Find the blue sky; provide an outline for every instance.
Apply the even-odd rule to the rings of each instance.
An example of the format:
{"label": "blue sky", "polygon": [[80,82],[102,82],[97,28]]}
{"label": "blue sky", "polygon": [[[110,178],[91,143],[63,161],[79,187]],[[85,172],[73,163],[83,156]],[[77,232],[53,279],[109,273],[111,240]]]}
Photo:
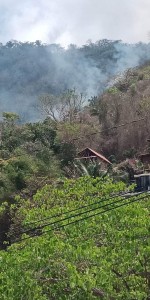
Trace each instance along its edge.
{"label": "blue sky", "polygon": [[38,39],[48,43],[59,43],[65,46],[71,43],[79,45],[85,44],[87,40],[91,39],[94,43],[97,40],[105,38],[110,39],[121,39],[126,42],[135,43],[133,42],[143,41],[147,42],[150,38],[149,34],[150,30],[150,0],[23,0],[0,0],[0,42],[4,43],[12,39],[23,41],[34,41]]}

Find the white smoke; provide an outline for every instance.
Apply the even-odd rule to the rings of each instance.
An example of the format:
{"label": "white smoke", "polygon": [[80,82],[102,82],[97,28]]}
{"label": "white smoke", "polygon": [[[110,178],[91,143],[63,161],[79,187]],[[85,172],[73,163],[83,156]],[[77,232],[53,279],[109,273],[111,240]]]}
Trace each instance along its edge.
{"label": "white smoke", "polygon": [[150,0],[128,0],[124,1],[116,0],[52,0],[28,0],[24,1],[16,0],[0,0],[0,30],[1,42],[5,43],[9,40],[14,39],[24,41],[28,41],[41,40],[48,43],[59,43],[65,46],[71,43],[82,45],[90,38],[94,41],[106,38],[115,40],[118,39],[128,42],[148,41],[148,32],[150,29],[150,17],[149,19],[150,4]]}

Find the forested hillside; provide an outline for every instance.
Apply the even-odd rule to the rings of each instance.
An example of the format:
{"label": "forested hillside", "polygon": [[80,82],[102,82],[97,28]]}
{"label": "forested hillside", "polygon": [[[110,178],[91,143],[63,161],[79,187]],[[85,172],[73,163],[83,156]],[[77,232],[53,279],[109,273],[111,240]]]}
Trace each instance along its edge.
{"label": "forested hillside", "polygon": [[[149,44],[126,45],[118,41],[103,40],[96,43],[89,43],[80,48],[72,45],[67,49],[63,49],[58,45],[43,45],[38,41],[34,43],[23,43],[12,41],[0,46],[0,99],[1,111],[0,134],[0,300],[7,300],[66,300],[92,300],[96,299],[113,300],[150,300],[150,263],[149,259],[150,243],[149,208],[150,210],[149,192],[133,193],[135,186],[130,184],[135,170],[129,165],[127,158],[134,158],[136,166],[144,169],[138,158],[139,152],[148,151],[147,140],[150,136],[150,79]],[[91,147],[106,156],[113,163],[104,168],[100,161],[81,161],[75,159],[80,150],[87,147]],[[140,67],[130,69],[120,74],[128,68],[139,65]]]}
{"label": "forested hillside", "polygon": [[71,178],[77,177],[85,173],[82,167],[74,163],[74,159],[79,151],[87,147],[92,148],[103,154],[115,164],[119,163],[127,158],[133,158],[138,159],[139,154],[149,151],[147,140],[150,136],[150,123],[149,119],[150,111],[150,65],[148,61],[146,64],[138,68],[130,69],[115,79],[117,80],[99,96],[94,96],[87,102],[85,97],[74,90],[68,90],[60,95],[47,93],[39,97],[39,109],[46,117],[44,121],[33,123],[22,123],[22,117],[15,113],[3,112],[3,118],[0,125],[0,161],[1,173],[0,199],[2,200],[13,195],[17,192],[24,191],[28,195],[36,192],[37,188],[54,179],[66,176]]}
{"label": "forested hillside", "polygon": [[[113,85],[104,92],[101,96],[92,98],[90,102],[91,114],[98,117],[102,132],[100,136],[103,150],[108,155],[114,154],[123,159],[130,151],[131,157],[135,154],[137,155],[141,152],[149,151],[147,141],[150,136],[150,63],[149,62],[139,68],[130,69],[126,72],[117,78]],[[120,126],[124,124],[128,124],[125,126]]]}
{"label": "forested hillside", "polygon": [[67,50],[56,44],[42,44],[39,40],[34,43],[13,41],[9,41],[6,45],[0,44],[0,108],[1,112],[6,111],[18,112],[22,116],[22,121],[34,121],[42,117],[38,109],[38,97],[42,94],[48,93],[53,94],[59,94],[68,89],[76,88],[79,93],[83,93],[87,95],[87,99],[92,96],[96,96],[103,92],[109,85],[113,77],[127,69],[133,67],[140,65],[150,59],[150,44],[145,44],[141,43],[133,45],[124,44],[120,41],[101,40],[95,43],[89,42],[81,47],[74,45],[70,45]]}

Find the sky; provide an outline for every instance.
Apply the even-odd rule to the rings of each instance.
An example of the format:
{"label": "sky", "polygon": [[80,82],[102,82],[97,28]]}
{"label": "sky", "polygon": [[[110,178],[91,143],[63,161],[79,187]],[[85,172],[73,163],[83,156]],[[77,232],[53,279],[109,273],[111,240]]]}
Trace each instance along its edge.
{"label": "sky", "polygon": [[36,40],[40,40],[45,43],[58,43],[65,47],[70,44],[76,44],[80,46],[84,44],[89,40],[93,42],[101,39],[122,40],[125,42],[133,43],[141,41],[146,42],[150,41],[150,19],[149,15],[150,11],[150,0],[23,0],[0,0],[0,42],[5,43],[10,40],[29,41],[33,42]]}

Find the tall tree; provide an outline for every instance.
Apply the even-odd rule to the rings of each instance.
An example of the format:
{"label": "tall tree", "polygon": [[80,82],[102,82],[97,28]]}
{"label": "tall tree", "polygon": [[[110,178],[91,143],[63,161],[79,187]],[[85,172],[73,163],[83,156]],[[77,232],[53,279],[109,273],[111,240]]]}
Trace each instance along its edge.
{"label": "tall tree", "polygon": [[49,117],[56,122],[61,121],[66,121],[70,123],[71,123],[76,120],[79,116],[79,112],[81,112],[85,102],[85,96],[82,94],[78,94],[75,89],[71,90],[68,90],[62,94],[58,96],[49,94],[42,95],[39,99],[40,101],[40,106],[44,114]]}

